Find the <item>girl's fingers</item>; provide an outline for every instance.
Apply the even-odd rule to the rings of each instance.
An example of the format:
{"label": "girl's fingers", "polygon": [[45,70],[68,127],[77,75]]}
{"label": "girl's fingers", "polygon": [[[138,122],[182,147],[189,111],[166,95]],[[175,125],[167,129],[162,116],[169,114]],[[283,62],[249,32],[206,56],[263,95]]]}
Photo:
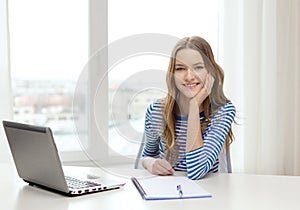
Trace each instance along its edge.
{"label": "girl's fingers", "polygon": [[173,174],[174,172],[174,170],[171,165],[167,160],[163,159],[162,158],[160,162],[159,162],[163,168],[167,170],[167,172]]}
{"label": "girl's fingers", "polygon": [[156,162],[153,166],[152,171],[153,174],[158,175],[163,175],[165,173],[165,169],[160,165],[157,163]]}
{"label": "girl's fingers", "polygon": [[169,162],[168,162],[164,159],[157,159],[154,164],[153,167],[153,173],[159,175],[170,175],[174,173],[174,169],[172,167]]}

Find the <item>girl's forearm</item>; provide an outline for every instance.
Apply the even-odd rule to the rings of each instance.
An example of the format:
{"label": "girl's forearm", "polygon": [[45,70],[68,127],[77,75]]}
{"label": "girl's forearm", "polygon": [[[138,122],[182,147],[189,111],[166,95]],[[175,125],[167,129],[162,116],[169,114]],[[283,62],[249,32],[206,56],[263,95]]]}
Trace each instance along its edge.
{"label": "girl's forearm", "polygon": [[197,103],[192,103],[191,101],[189,109],[188,122],[187,131],[186,150],[187,152],[191,151],[203,146],[203,141],[202,137],[201,126],[199,116],[199,107]]}

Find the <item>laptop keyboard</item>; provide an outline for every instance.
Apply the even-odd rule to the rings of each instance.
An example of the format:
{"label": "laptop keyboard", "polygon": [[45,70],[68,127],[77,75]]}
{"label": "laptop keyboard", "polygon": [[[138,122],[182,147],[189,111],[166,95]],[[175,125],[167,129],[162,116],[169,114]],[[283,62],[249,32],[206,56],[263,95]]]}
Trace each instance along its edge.
{"label": "laptop keyboard", "polygon": [[65,176],[68,187],[72,189],[80,189],[93,187],[100,186],[102,185],[100,183],[96,183],[88,181],[85,181],[79,180],[75,178],[67,176]]}

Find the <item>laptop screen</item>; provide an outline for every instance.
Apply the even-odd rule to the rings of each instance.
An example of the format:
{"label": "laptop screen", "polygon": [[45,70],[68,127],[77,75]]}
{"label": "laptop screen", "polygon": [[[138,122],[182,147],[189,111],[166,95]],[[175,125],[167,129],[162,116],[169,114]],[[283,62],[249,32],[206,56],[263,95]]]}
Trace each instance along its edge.
{"label": "laptop screen", "polygon": [[42,185],[59,190],[64,192],[68,192],[68,188],[65,180],[64,175],[56,146],[50,128],[44,127],[35,126],[12,122],[3,121],[5,131],[12,154],[19,176],[27,182]]}

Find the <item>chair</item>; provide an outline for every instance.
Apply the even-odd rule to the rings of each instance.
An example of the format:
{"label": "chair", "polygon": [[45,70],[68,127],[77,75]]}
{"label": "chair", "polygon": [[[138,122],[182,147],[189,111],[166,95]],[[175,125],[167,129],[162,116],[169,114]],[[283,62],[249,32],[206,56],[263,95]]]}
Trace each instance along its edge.
{"label": "chair", "polygon": [[230,149],[226,150],[225,148],[221,153],[219,157],[219,172],[222,173],[232,173],[231,158],[230,153]]}
{"label": "chair", "polygon": [[143,134],[142,140],[140,146],[135,162],[134,168],[137,169],[143,168],[141,158],[142,160],[142,152],[144,147],[145,141],[145,134]]}
{"label": "chair", "polygon": [[232,173],[231,157],[230,152],[230,148],[229,148],[226,155],[227,159],[227,169],[228,169],[227,173]]}
{"label": "chair", "polygon": [[[220,164],[219,166],[220,170],[218,170],[222,173],[232,173],[231,158],[230,153],[230,149],[226,150],[223,150],[221,153],[220,160]],[[142,154],[145,143],[145,134],[143,134],[143,136],[138,153],[136,157],[135,163],[134,166],[135,169],[139,169],[143,168],[142,163]]]}

